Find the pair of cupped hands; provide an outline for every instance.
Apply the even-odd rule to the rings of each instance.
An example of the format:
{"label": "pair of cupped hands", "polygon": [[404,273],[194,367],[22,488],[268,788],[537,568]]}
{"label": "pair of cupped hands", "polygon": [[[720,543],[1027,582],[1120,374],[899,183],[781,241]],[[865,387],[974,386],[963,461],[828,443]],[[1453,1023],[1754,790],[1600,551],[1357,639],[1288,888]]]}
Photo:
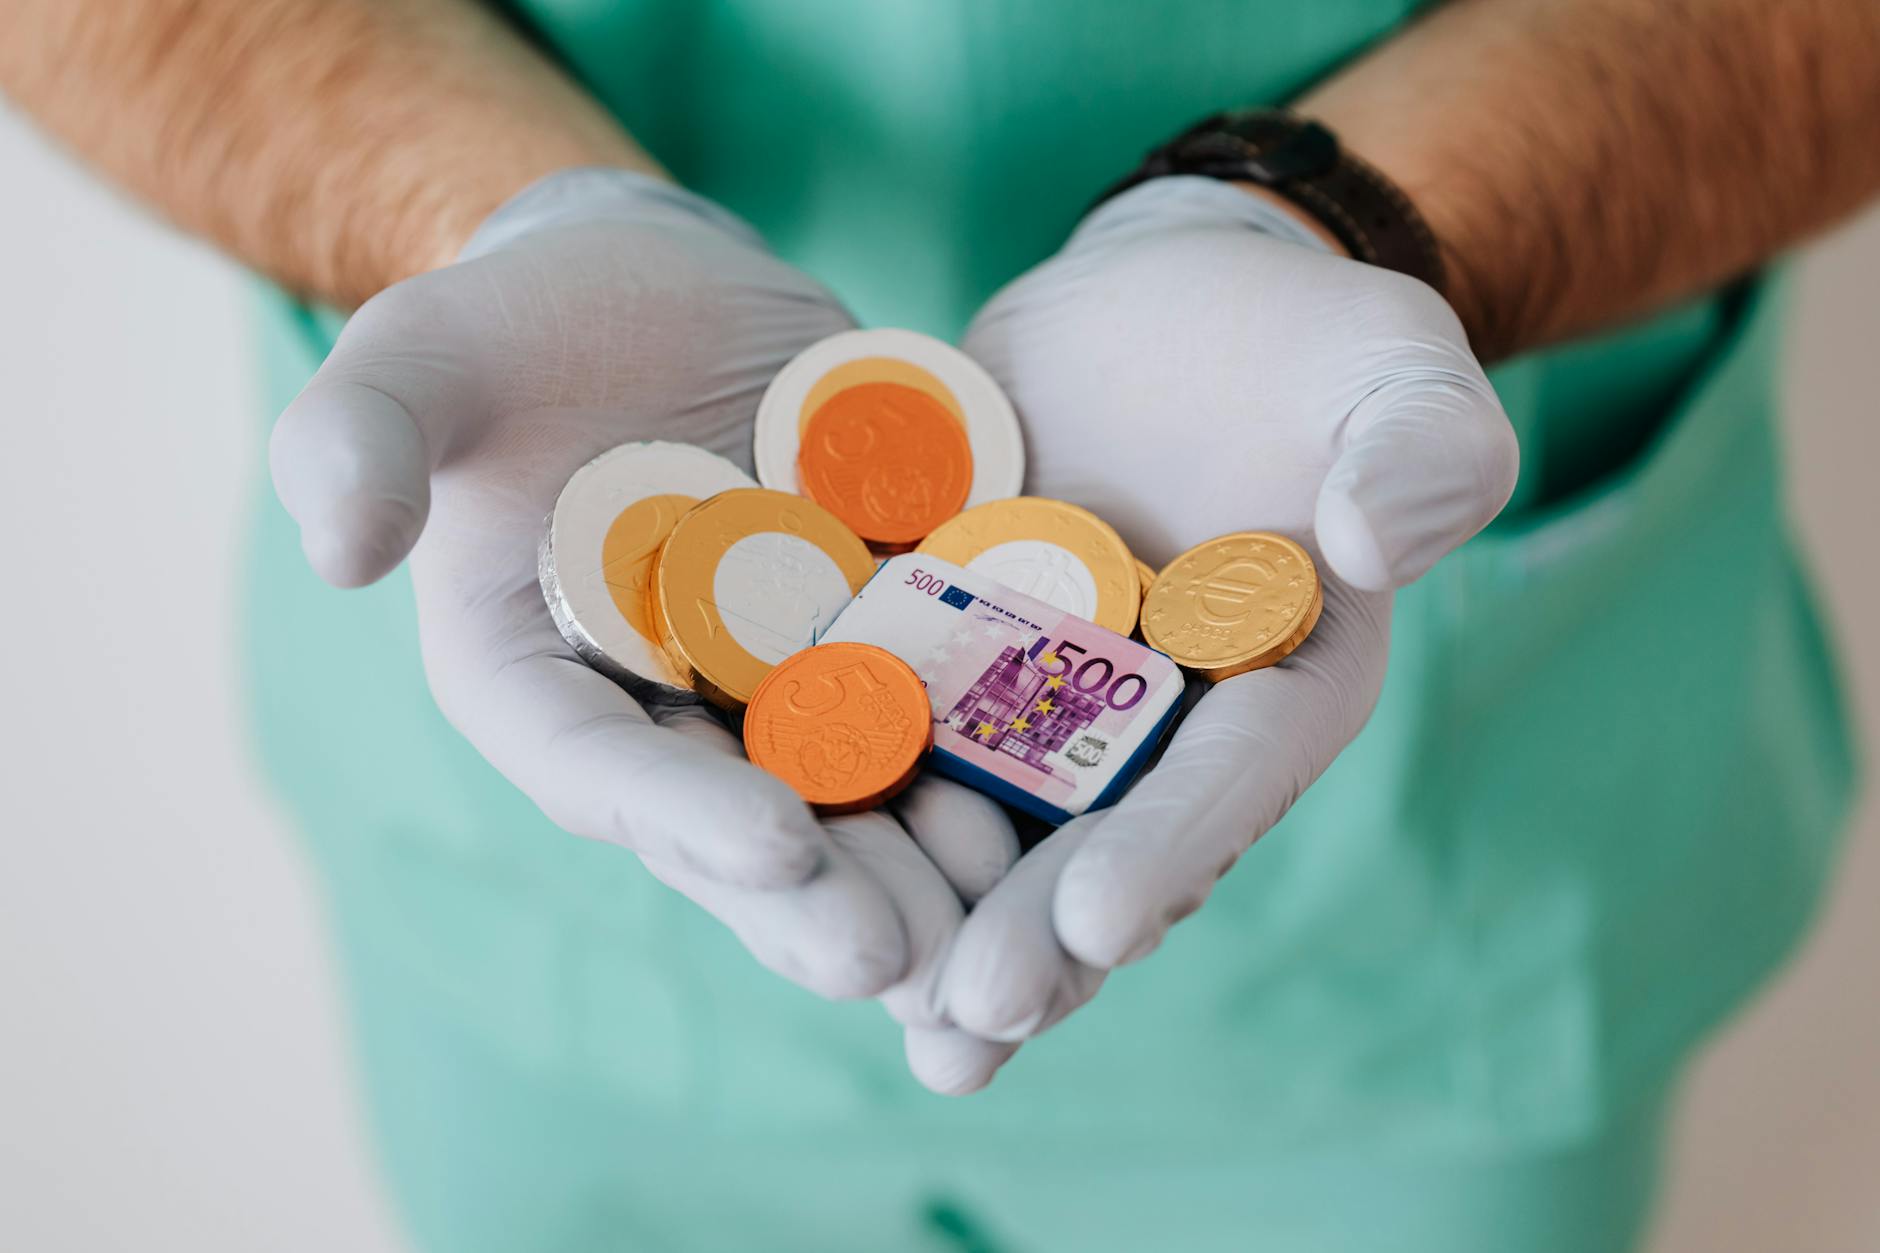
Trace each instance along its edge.
{"label": "pair of cupped hands", "polygon": [[785,784],[747,764],[734,731],[705,706],[640,701],[580,661],[556,631],[537,583],[536,547],[559,488],[589,458],[630,439],[693,442],[751,469],[751,423],[762,389],[794,353],[854,323],[834,294],[772,254],[746,223],[698,196],[639,174],[586,168],[548,177],[495,212],[453,264],[394,285],[359,308],[320,371],[278,421],[271,449],[274,480],[316,572],[340,587],[372,583],[410,556],[427,678],[445,717],[562,829],[630,848],[655,876],[719,918],[766,967],[827,998],[877,997],[904,1029],[908,1064],[922,1084],[946,1094],[980,1089],[1019,1046],[1093,998],[1110,970],[1148,954],[1357,735],[1380,693],[1394,593],[1491,520],[1511,492],[1518,458],[1511,429],[1451,307],[1425,284],[1337,255],[1283,209],[1229,185],[1186,177],[1152,181],[1096,209],[1056,255],[998,293],[974,320],[962,344],[1007,390],[1025,426],[1029,492],[1092,508],[1153,565],[1215,534],[1270,528],[1305,542],[1318,560],[1326,607],[1310,640],[1280,665],[1220,682],[1192,706],[1158,764],[1113,808],[1075,818],[1022,855],[1011,817],[984,796],[927,775],[884,811],[818,820]]}

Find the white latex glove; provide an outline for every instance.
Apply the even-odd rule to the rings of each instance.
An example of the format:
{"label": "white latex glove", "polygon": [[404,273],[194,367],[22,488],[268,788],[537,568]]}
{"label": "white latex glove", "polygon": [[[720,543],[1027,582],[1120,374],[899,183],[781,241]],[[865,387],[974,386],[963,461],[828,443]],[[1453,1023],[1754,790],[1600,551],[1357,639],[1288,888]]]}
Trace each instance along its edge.
{"label": "white latex glove", "polygon": [[955,942],[944,981],[945,1005],[959,1025],[990,1040],[1018,1040],[1040,1032],[1092,997],[1107,970],[1150,953],[1170,925],[1200,907],[1216,882],[1318,777],[1364,725],[1382,687],[1393,589],[1408,584],[1487,523],[1509,499],[1517,471],[1516,439],[1448,304],[1428,285],[1334,254],[1284,209],[1212,179],[1167,178],[1137,188],[1094,211],[1059,254],[996,295],[971,326],[964,346],[1007,387],[1027,427],[1032,492],[1084,504],[1112,523],[1151,564],[1214,536],[1247,528],[1284,532],[1311,549],[1324,584],[1324,613],[1309,640],[1280,665],[1227,680],[1206,693],[1181,725],[1162,759],[1114,808],[1070,822],[1025,856],[971,914]]}
{"label": "white latex glove", "polygon": [[[703,199],[642,175],[586,168],[548,177],[509,201],[479,229],[456,264],[392,286],[358,310],[316,376],[278,421],[270,450],[274,480],[316,572],[339,587],[371,583],[411,554],[424,662],[434,697],[449,720],[560,827],[633,849],[658,877],[715,914],[765,965],[824,997],[878,996],[910,1030],[909,1051],[923,1080],[949,1091],[979,1085],[1010,1052],[949,1029],[937,1008],[938,961],[962,916],[960,897],[890,818],[879,814],[821,824],[785,784],[744,762],[738,742],[716,714],[698,704],[642,703],[579,661],[555,629],[536,580],[536,545],[563,482],[591,457],[628,439],[694,442],[750,470],[751,421],[762,390],[780,366],[808,344],[853,324],[831,293],[771,255],[748,225]],[[945,852],[938,864],[980,868],[966,895],[985,890],[985,864],[1016,856],[1016,839],[998,807],[945,781],[925,780],[900,810],[911,833]]]}

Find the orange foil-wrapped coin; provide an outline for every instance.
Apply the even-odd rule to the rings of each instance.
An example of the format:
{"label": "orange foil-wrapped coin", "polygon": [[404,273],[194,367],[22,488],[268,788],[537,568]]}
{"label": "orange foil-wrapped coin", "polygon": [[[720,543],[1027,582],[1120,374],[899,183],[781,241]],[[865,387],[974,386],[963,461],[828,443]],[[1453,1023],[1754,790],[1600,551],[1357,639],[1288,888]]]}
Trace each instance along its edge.
{"label": "orange foil-wrapped coin", "polygon": [[826,815],[857,812],[878,806],[910,784],[932,742],[932,716],[924,684],[906,663],[878,646],[845,642],[812,646],[777,664],[755,690],[744,715],[743,740],[751,762],[788,783],[814,808]]}
{"label": "orange foil-wrapped coin", "polygon": [[909,548],[963,508],[973,483],[973,458],[967,434],[959,419],[934,397],[914,387],[894,382],[865,382],[838,390],[809,417],[798,451],[798,477],[804,493],[830,511],[870,544],[892,550]]}

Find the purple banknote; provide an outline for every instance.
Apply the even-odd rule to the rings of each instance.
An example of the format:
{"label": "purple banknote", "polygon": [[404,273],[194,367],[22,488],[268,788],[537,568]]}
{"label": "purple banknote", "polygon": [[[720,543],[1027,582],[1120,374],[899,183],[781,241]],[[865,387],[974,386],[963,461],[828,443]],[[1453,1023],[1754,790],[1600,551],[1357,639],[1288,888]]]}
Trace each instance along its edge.
{"label": "purple banknote", "polygon": [[1178,707],[1184,681],[1176,665],[1161,653],[925,553],[891,557],[820,638],[820,642],[855,641],[879,645],[906,661],[925,682],[934,717],[935,768],[1027,811],[1057,822],[1116,800],[1145,762]]}

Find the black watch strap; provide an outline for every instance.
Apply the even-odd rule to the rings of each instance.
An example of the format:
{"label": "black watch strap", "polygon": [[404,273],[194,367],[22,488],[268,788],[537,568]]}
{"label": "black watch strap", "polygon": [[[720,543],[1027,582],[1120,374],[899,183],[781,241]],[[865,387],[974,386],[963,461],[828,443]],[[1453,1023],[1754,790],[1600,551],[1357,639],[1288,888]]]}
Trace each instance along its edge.
{"label": "black watch strap", "polygon": [[1298,205],[1325,227],[1355,258],[1416,277],[1443,292],[1444,276],[1441,255],[1432,232],[1400,189],[1372,166],[1342,149],[1331,130],[1285,111],[1261,109],[1222,113],[1210,116],[1149,153],[1138,169],[1105,191],[1099,203],[1151,179],[1172,175],[1193,175],[1257,184]]}

